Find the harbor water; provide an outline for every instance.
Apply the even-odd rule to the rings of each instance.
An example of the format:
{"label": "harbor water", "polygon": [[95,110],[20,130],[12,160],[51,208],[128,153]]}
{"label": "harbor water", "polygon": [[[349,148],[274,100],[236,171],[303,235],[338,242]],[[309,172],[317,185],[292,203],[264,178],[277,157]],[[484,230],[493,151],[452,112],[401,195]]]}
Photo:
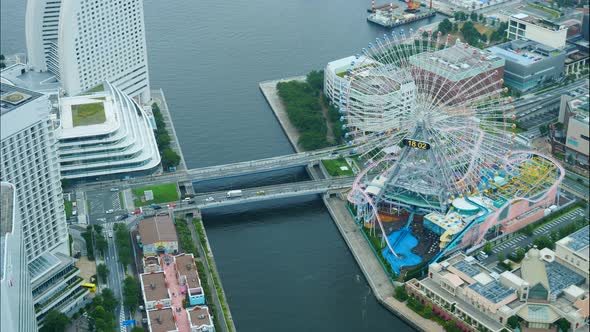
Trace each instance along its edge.
{"label": "harbor water", "polygon": [[[259,81],[301,75],[315,69],[322,69],[327,62],[356,53],[369,42],[391,30],[366,22],[368,2],[359,0],[287,1],[266,0],[248,1],[183,0],[169,1],[144,0],[151,85],[164,90],[188,167],[192,168],[294,153],[292,148],[258,88]],[[412,329],[377,303],[352,256],[320,199],[312,197],[204,212],[205,224],[238,331],[412,331]],[[1,0],[1,50],[4,55],[25,51],[24,26],[25,0]],[[239,179],[231,179],[221,185],[225,188],[237,188],[245,183]],[[402,27],[407,30],[440,20],[436,17]],[[285,179],[305,178],[299,169]],[[276,182],[283,181],[282,176],[276,176]]]}

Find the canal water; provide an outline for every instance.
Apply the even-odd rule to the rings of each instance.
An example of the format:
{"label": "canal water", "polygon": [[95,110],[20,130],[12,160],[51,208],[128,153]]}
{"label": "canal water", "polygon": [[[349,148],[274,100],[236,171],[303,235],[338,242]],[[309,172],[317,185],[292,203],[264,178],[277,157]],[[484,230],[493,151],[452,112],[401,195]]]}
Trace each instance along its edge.
{"label": "canal water", "polygon": [[[188,166],[197,167],[262,158],[292,153],[292,148],[258,88],[260,81],[304,74],[315,69],[322,69],[328,61],[356,53],[369,42],[390,31],[366,22],[366,8],[371,1],[351,0],[294,0],[290,1],[262,0],[251,1],[187,0],[164,1],[144,0],[150,74],[153,87],[164,89]],[[237,328],[241,331],[407,331],[412,329],[377,303],[356,263],[322,203],[316,196],[311,197],[205,212],[205,222]],[[8,54],[25,51],[24,28],[25,0],[1,0],[1,52]],[[299,170],[275,176],[274,181],[306,178]],[[237,188],[245,183],[239,179],[231,179],[221,185],[225,188]],[[412,24],[415,29],[440,17]],[[216,184],[197,184],[206,188]]]}

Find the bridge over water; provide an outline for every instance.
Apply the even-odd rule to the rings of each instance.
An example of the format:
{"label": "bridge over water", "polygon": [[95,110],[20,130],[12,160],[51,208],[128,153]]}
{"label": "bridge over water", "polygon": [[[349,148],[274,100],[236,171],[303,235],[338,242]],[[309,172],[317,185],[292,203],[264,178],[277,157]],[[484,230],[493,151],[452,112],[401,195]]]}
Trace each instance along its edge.
{"label": "bridge over water", "polygon": [[291,168],[317,164],[323,159],[334,158],[338,152],[342,155],[348,154],[351,148],[345,148],[337,147],[322,150],[298,153],[256,160],[220,165],[211,166],[181,171],[141,177],[124,180],[115,180],[95,182],[84,184],[78,184],[78,188],[86,190],[101,189],[115,187],[122,189],[133,187],[154,185],[174,182],[183,183],[226,178],[267,172]]}

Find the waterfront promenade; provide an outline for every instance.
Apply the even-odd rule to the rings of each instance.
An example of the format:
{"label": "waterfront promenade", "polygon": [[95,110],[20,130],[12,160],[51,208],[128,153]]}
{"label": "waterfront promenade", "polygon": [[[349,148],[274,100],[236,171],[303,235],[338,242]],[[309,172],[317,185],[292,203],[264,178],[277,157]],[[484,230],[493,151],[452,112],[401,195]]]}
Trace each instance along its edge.
{"label": "waterfront promenade", "polygon": [[280,124],[292,146],[298,152],[302,151],[298,144],[300,134],[290,121],[285,107],[280,98],[276,86],[278,82],[299,81],[305,81],[307,76],[297,76],[276,80],[264,81],[259,83],[260,89],[273,112]]}
{"label": "waterfront promenade", "polygon": [[[337,197],[329,197],[324,196],[324,202],[333,220],[366,278],[376,298],[384,307],[416,329],[429,332],[444,332],[443,327],[431,320],[426,319],[420,316],[405,305],[393,297],[394,291],[393,284],[386,274],[375,255],[350,214],[346,206],[346,201]],[[293,146],[300,153],[300,148],[296,144],[299,134],[287,117],[286,111],[278,95],[276,88],[276,83],[284,81],[297,80],[305,80],[305,75],[289,78],[262,82],[258,85]],[[316,181],[315,173],[308,167],[309,175]]]}

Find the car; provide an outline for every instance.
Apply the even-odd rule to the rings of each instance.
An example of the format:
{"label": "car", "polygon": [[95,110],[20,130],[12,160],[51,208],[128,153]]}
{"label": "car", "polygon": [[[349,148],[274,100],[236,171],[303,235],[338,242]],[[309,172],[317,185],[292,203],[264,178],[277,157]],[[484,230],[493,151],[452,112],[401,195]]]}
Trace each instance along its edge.
{"label": "car", "polygon": [[162,208],[162,207],[158,205],[152,205],[154,206],[150,206],[155,210],[163,209]]}
{"label": "car", "polygon": [[115,211],[112,209],[107,210],[105,213],[107,214],[111,214]]}
{"label": "car", "polygon": [[182,200],[186,202],[187,202],[191,200],[193,198],[189,197],[186,197]]}
{"label": "car", "polygon": [[170,208],[176,207],[176,203],[169,203],[167,206]]}
{"label": "car", "polygon": [[256,194],[259,195],[264,195],[265,193],[265,191],[257,191]]}
{"label": "car", "polygon": [[187,201],[188,204],[195,204],[195,202],[192,198],[191,200]]}
{"label": "car", "polygon": [[111,188],[110,191],[113,192],[117,192],[120,190],[117,188]]}
{"label": "car", "polygon": [[106,222],[106,218],[97,218],[97,221],[102,222]]}
{"label": "car", "polygon": [[141,213],[141,210],[140,209],[136,209],[136,210],[132,212],[132,215],[136,215]]}
{"label": "car", "polygon": [[207,202],[211,202],[215,200],[213,197],[209,197],[204,200]]}
{"label": "car", "polygon": [[113,236],[112,232],[109,232],[108,235],[109,238],[112,238]]}

